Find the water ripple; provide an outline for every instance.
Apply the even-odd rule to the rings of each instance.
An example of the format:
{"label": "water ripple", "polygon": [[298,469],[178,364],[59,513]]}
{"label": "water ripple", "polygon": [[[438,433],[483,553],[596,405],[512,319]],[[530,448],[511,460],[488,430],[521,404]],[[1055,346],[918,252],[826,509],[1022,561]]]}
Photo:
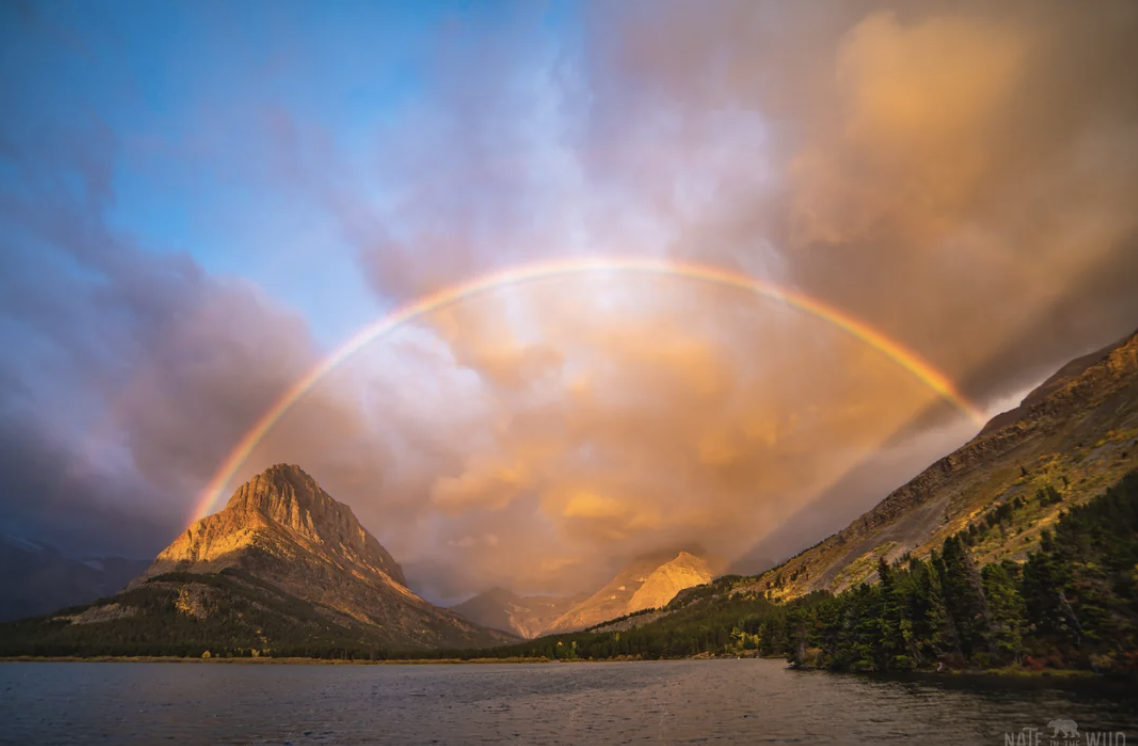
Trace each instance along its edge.
{"label": "water ripple", "polygon": [[942,677],[891,679],[787,671],[779,661],[729,660],[562,665],[360,666],[68,663],[0,663],[0,743],[75,746],[82,744],[393,744],[414,746],[432,744],[800,744],[915,743],[930,746],[1004,742],[1004,736],[1060,718],[1077,720],[1081,731],[1126,732],[1127,742],[1138,743],[1138,702],[1129,691],[1096,685]]}

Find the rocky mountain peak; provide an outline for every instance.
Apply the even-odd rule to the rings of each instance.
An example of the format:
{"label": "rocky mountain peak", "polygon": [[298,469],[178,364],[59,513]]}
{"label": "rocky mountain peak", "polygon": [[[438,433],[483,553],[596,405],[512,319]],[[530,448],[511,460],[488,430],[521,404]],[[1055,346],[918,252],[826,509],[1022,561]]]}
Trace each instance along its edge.
{"label": "rocky mountain peak", "polygon": [[664,606],[682,590],[709,582],[714,577],[711,566],[698,547],[653,552],[636,557],[617,574],[608,584],[591,596],[570,609],[552,623],[546,632],[564,632],[585,628],[638,611]]}
{"label": "rocky mountain peak", "polygon": [[278,463],[252,478],[236,490],[222,511],[198,521],[158,556],[150,574],[207,562],[211,571],[239,561],[243,552],[254,547],[276,551],[282,542],[299,542],[315,553],[343,566],[352,565],[381,573],[405,587],[406,580],[401,568],[375,538],[363,528],[349,507],[331,497],[314,479],[298,466]]}
{"label": "rocky mountain peak", "polygon": [[[381,643],[389,649],[420,649],[452,646],[465,647],[496,644],[517,638],[497,631],[482,629],[450,611],[436,607],[409,589],[399,564],[359,522],[349,507],[332,498],[315,480],[296,465],[277,464],[254,477],[234,491],[224,510],[195,522],[161,552],[145,573],[131,582],[130,592],[150,596],[153,602],[138,606],[130,595],[113,603],[114,609],[129,608],[129,614],[156,617],[165,624],[188,617],[201,622],[216,613],[227,614],[226,629],[250,636],[271,647],[288,637],[293,645],[332,639]],[[76,617],[77,623],[109,622],[101,617],[92,620]],[[175,591],[177,602],[166,595]]]}
{"label": "rocky mountain peak", "polygon": [[645,578],[643,583],[636,591],[628,603],[628,613],[664,606],[682,590],[709,582],[713,576],[707,560],[686,551],[680,551],[673,559],[657,567]]}
{"label": "rocky mountain peak", "polygon": [[237,513],[255,511],[276,523],[289,528],[318,543],[348,541],[359,551],[366,543],[366,533],[349,507],[335,500],[322,489],[313,478],[296,465],[278,464],[267,469],[238,488],[227,503],[225,511]]}

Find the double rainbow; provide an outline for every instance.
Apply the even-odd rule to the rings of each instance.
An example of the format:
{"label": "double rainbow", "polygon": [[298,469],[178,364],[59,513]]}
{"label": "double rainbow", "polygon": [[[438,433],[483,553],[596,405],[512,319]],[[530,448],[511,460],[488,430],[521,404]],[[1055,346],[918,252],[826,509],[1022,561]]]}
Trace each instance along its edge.
{"label": "double rainbow", "polygon": [[323,377],[372,341],[426,314],[504,287],[555,277],[614,271],[687,278],[750,292],[765,298],[780,301],[829,323],[869,345],[904,368],[946,401],[980,424],[984,421],[981,411],[963,395],[945,375],[904,346],[863,322],[816,299],[743,274],[701,264],[660,259],[579,258],[532,264],[487,274],[437,291],[409,302],[360,330],[285,391],[275,404],[258,419],[233,448],[205,487],[194,507],[190,522],[195,522],[214,511],[225,487],[250,454],[283,415]]}

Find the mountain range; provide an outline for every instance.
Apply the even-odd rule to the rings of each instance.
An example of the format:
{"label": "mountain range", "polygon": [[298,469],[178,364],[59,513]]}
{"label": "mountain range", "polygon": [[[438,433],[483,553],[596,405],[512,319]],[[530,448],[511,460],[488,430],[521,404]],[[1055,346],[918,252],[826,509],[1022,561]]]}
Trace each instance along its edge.
{"label": "mountain range", "polygon": [[[30,639],[60,654],[95,649],[124,652],[123,640],[152,641],[126,648],[164,654],[210,649],[315,654],[332,649],[381,652],[485,647],[556,631],[571,631],[647,608],[663,606],[682,589],[707,582],[712,576],[707,560],[685,551],[667,552],[636,558],[599,592],[568,597],[522,597],[500,588],[484,593],[451,610],[436,607],[409,589],[402,568],[378,541],[361,526],[350,509],[333,498],[298,466],[278,463],[237,489],[222,511],[197,521],[149,563],[104,560],[102,565],[75,563],[45,549],[34,555],[53,559],[47,570],[15,573],[25,584],[24,597],[39,599],[39,606],[13,605],[13,617],[28,611],[47,615],[1,629],[9,644]],[[97,566],[120,571],[113,581],[93,583]],[[55,581],[73,576],[90,582],[74,591]]]}
{"label": "mountain range", "polygon": [[1136,679],[1138,670],[1138,334],[1064,366],[1013,409],[993,419],[974,439],[935,463],[841,530],[758,576],[725,575],[677,594],[666,606],[572,633],[554,635],[478,653],[479,657],[538,656],[560,660],[779,655],[793,665],[844,671],[981,670],[1013,674],[1058,671]]}
{"label": "mountain range", "polygon": [[[521,596],[496,588],[448,610],[434,606],[411,591],[398,563],[359,523],[348,507],[334,500],[298,466],[277,464],[239,488],[222,511],[193,524],[123,591],[90,604],[0,625],[0,654],[140,653],[198,655],[209,649],[230,654],[367,655],[502,645],[533,637],[589,629],[616,634],[631,629],[656,629],[655,639],[672,639],[675,625],[698,625],[703,640],[732,635],[730,626],[715,633],[708,624],[725,624],[757,603],[783,603],[823,591],[836,594],[876,580],[880,567],[896,566],[906,558],[925,559],[948,541],[961,543],[977,567],[1005,562],[1012,568],[1047,542],[1046,536],[1074,507],[1086,504],[1138,466],[1138,338],[1138,334],[1063,366],[1012,410],[995,417],[969,442],[930,466],[841,530],[758,576],[713,578],[714,564],[694,550],[679,550],[636,558],[595,594],[568,598]],[[79,564],[28,544],[18,550],[1,544],[6,567],[32,567],[25,556],[50,556],[65,576]],[[45,606],[63,598],[44,595]]]}

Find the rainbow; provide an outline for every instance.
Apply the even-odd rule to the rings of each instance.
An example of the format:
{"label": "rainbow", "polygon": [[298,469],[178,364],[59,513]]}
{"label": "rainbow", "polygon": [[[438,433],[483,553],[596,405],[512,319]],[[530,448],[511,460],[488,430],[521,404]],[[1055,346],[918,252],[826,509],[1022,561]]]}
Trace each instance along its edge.
{"label": "rainbow", "polygon": [[604,271],[616,271],[687,278],[742,290],[779,301],[823,320],[861,340],[904,368],[946,401],[966,414],[977,424],[984,424],[982,412],[958,391],[947,377],[917,355],[867,324],[835,308],[813,298],[743,274],[701,264],[651,258],[574,258],[521,266],[484,275],[412,300],[360,330],[285,391],[275,404],[258,419],[233,448],[202,491],[193,511],[191,522],[195,522],[214,511],[224,488],[254,449],[284,414],[321,379],[372,341],[424,315],[500,288],[550,278]]}

